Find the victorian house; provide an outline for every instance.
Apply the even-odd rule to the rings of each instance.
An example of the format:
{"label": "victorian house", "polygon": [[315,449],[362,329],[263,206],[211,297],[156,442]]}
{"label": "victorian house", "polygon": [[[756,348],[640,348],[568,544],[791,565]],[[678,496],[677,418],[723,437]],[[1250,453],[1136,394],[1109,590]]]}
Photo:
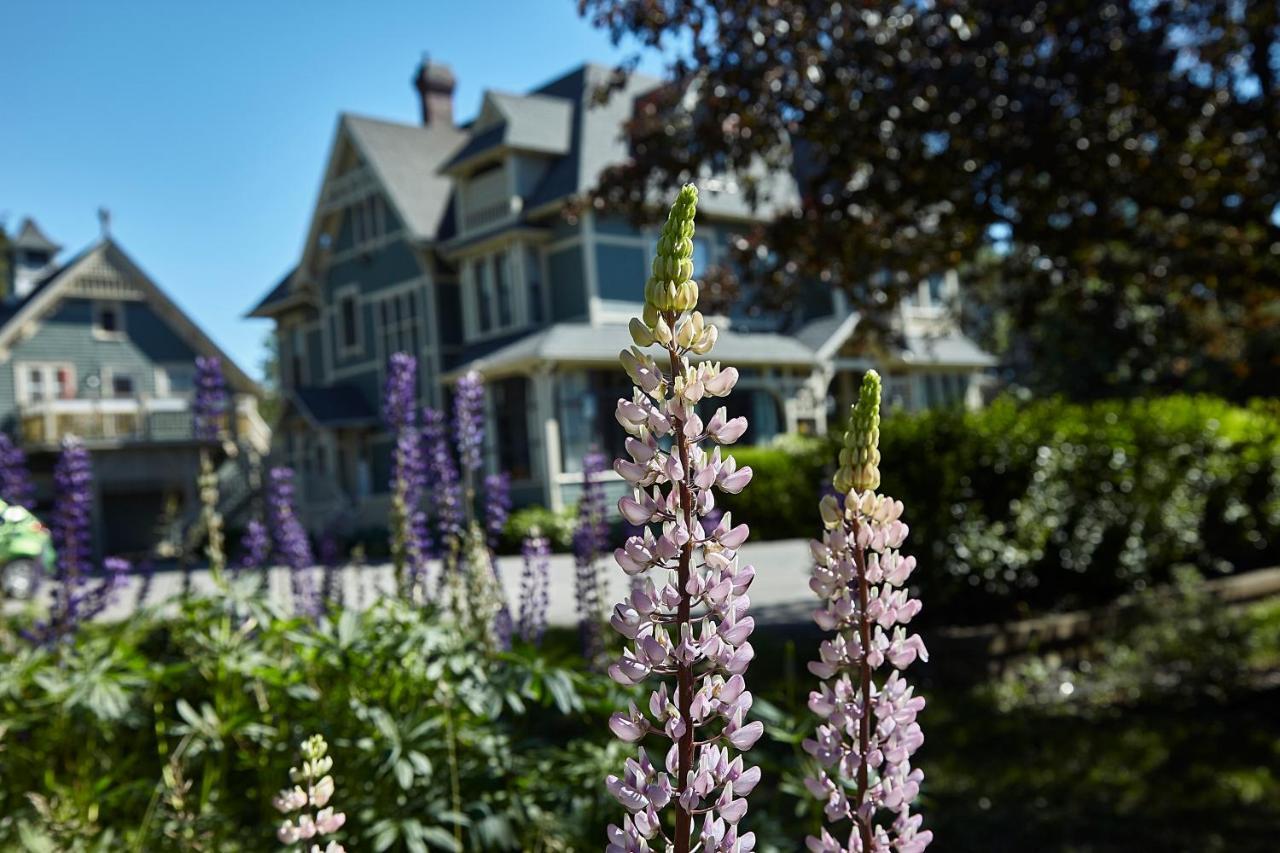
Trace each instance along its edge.
{"label": "victorian house", "polygon": [[[614,403],[629,388],[616,356],[630,342],[625,323],[638,312],[657,229],[636,229],[620,216],[588,209],[570,219],[565,208],[592,187],[602,169],[628,156],[621,129],[639,99],[659,82],[637,75],[602,105],[595,95],[612,70],[587,64],[525,94],[486,92],[475,120],[460,126],[453,120],[453,76],[445,66],[423,63],[414,80],[421,107],[421,124],[405,124],[343,114],[338,122],[301,259],[250,313],[275,320],[286,407],[276,431],[277,448],[298,470],[313,521],[379,510],[388,488],[390,439],[380,425],[379,406],[387,358],[400,349],[419,356],[422,403],[443,406],[451,383],[466,371],[477,370],[487,379],[490,469],[511,472],[516,501],[559,507],[576,500],[583,455],[594,445],[612,452],[622,439],[613,419]],[[886,377],[888,402],[905,408],[978,402],[977,380],[994,361],[961,333],[948,309],[959,291],[953,273],[922,281],[896,319],[899,345],[872,358],[851,344],[858,321],[839,293],[818,289],[793,313],[733,311],[722,319],[716,358],[739,368],[742,379],[728,404],[751,419],[747,441],[762,443],[786,432],[821,433],[852,396],[861,372],[874,364]],[[694,273],[728,260],[730,241],[772,210],[751,210],[731,177],[702,182]],[[772,196],[775,206],[795,201],[792,178],[778,174]]]}
{"label": "victorian house", "polygon": [[145,554],[191,519],[198,502],[195,494],[199,447],[193,438],[191,411],[196,356],[219,356],[235,405],[228,440],[218,453],[225,511],[230,518],[251,499],[257,459],[268,451],[271,433],[257,413],[255,385],[104,229],[102,238],[65,260],[59,260],[60,248],[32,219],[26,219],[3,247],[5,273],[0,300],[0,426],[25,450],[37,489],[37,513],[43,513],[53,500],[52,470],[63,438],[74,434],[90,449],[93,465],[93,513],[96,547],[106,553]]}

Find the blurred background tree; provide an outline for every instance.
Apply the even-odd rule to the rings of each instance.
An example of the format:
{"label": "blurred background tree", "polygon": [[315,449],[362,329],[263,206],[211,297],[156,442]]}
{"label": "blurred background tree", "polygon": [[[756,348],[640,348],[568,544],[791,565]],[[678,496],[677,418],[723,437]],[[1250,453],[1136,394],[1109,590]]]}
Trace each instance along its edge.
{"label": "blurred background tree", "polygon": [[843,286],[867,316],[884,318],[906,285],[932,272],[958,266],[970,284],[969,323],[1002,356],[1009,378],[1042,392],[1090,398],[1146,391],[1207,390],[1239,399],[1280,386],[1280,3],[1233,0],[1070,0],[1011,5],[990,0],[878,6],[811,0],[578,0],[581,13],[613,36],[669,57],[671,86],[639,102],[629,129],[634,159],[606,174],[595,201],[638,209],[654,189],[731,170],[753,204],[771,203],[765,167],[794,170],[801,204],[741,242],[742,268],[764,277],[774,300],[792,300],[800,280]]}

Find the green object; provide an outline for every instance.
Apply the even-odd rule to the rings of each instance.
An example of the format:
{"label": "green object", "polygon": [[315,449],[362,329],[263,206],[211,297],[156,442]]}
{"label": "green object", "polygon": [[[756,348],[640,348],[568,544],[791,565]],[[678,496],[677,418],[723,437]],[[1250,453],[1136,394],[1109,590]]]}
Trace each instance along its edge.
{"label": "green object", "polygon": [[880,462],[879,439],[881,384],[879,374],[874,370],[868,370],[864,375],[861,383],[859,400],[852,408],[849,428],[845,434],[844,445],[839,454],[839,467],[832,483],[840,493],[873,491],[880,486]]}
{"label": "green object", "polygon": [[0,593],[11,598],[28,598],[33,594],[41,576],[45,574],[53,564],[54,554],[49,530],[32,514],[25,508],[0,501]]}

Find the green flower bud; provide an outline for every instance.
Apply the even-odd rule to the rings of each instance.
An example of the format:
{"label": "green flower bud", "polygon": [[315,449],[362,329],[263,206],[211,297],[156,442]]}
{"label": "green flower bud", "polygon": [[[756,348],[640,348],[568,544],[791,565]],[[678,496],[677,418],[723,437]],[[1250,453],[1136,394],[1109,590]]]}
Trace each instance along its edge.
{"label": "green flower bud", "polygon": [[863,492],[875,490],[880,484],[880,474],[878,467],[881,457],[878,449],[880,416],[881,381],[877,371],[869,370],[863,376],[858,402],[852,407],[850,426],[844,437],[844,447],[839,454],[839,467],[833,481],[835,488],[842,493],[852,491]]}
{"label": "green flower bud", "polygon": [[658,240],[656,253],[651,266],[651,275],[645,290],[646,303],[661,312],[691,310],[696,304],[697,293],[696,286],[691,291],[686,287],[692,275],[693,234],[698,192],[693,184],[683,186],[671,207],[667,221],[663,226]]}

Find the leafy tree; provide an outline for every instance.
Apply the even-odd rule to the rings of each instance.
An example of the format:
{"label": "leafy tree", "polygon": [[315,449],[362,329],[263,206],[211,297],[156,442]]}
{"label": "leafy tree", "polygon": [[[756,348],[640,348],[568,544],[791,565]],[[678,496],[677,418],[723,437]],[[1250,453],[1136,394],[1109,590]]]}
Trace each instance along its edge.
{"label": "leafy tree", "polygon": [[628,129],[634,158],[604,175],[596,202],[638,208],[653,188],[730,170],[752,203],[783,202],[761,166],[794,171],[800,199],[739,247],[777,300],[794,299],[797,281],[816,280],[844,287],[863,310],[883,317],[909,283],[948,266],[966,269],[983,304],[980,318],[1021,379],[1040,389],[1093,397],[1149,388],[1207,388],[1240,396],[1280,386],[1280,4],[1240,0],[1070,0],[1017,4],[980,0],[872,5],[802,0],[579,0],[580,11],[618,41],[629,39],[668,58],[672,83],[638,103]]}

